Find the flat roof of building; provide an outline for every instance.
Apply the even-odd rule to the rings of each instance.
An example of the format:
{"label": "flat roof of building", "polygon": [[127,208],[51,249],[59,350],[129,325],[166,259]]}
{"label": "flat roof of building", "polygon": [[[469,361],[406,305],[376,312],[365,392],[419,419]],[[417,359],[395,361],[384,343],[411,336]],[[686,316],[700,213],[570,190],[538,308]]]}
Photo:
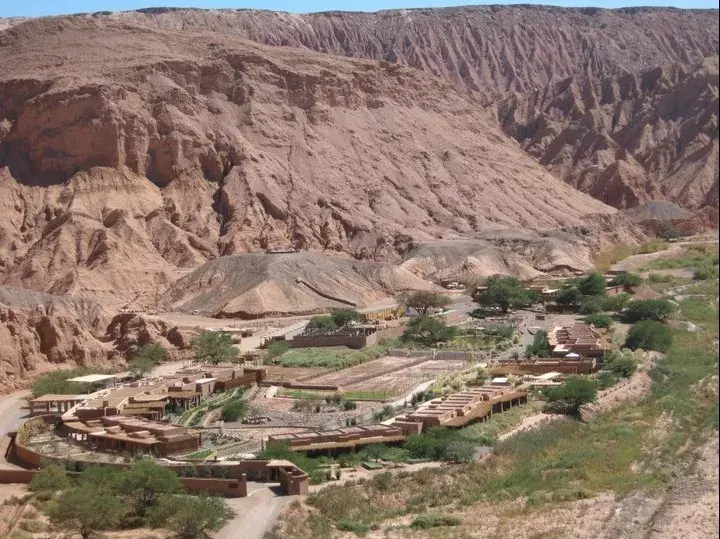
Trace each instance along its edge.
{"label": "flat roof of building", "polygon": [[118,376],[114,374],[91,374],[89,375],[81,376],[69,379],[65,381],[84,383],[94,383],[114,379]]}
{"label": "flat roof of building", "polygon": [[30,400],[30,402],[37,403],[51,402],[64,401],[81,401],[87,399],[87,395],[50,394],[46,394],[39,397]]}

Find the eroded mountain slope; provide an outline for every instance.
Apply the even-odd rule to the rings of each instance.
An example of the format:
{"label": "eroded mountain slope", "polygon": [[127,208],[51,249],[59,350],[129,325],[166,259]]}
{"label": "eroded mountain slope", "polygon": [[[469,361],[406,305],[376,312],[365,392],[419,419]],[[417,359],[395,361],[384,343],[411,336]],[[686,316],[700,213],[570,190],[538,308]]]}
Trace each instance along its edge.
{"label": "eroded mountain slope", "polygon": [[589,214],[610,213],[614,210],[571,188],[548,173],[506,136],[477,101],[445,82],[404,67],[348,60],[293,49],[264,47],[229,35],[219,39],[215,33],[155,30],[105,18],[71,17],[30,21],[0,33],[0,253],[4,282],[56,293],[90,293],[110,305],[137,302],[151,303],[166,286],[191,268],[220,255],[279,248],[322,249],[363,259],[396,260],[406,242],[460,238],[476,231],[502,227],[533,229],[580,225]]}

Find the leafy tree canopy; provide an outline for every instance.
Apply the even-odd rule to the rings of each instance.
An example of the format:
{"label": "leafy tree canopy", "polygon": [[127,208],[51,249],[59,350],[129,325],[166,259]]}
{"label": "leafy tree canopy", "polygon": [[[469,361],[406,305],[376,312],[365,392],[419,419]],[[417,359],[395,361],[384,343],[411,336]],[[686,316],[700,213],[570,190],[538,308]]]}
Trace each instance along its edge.
{"label": "leafy tree canopy", "polygon": [[29,489],[34,492],[56,492],[68,488],[70,485],[66,470],[62,467],[55,464],[49,464],[41,469],[29,483]]}
{"label": "leafy tree canopy", "polygon": [[613,325],[613,320],[610,316],[599,313],[595,313],[597,314],[592,314],[584,318],[584,323],[591,324],[599,328],[609,329]]}
{"label": "leafy tree canopy", "polygon": [[585,296],[591,296],[604,295],[606,291],[606,279],[600,272],[594,272],[578,281],[577,286],[580,292]]}
{"label": "leafy tree canopy", "polygon": [[207,532],[219,530],[230,520],[236,516],[235,512],[230,508],[226,501],[222,498],[202,494],[198,496],[189,496],[181,495],[163,497],[158,505],[151,513],[151,522],[160,527],[165,527],[174,531],[179,539],[198,539],[206,537]]}
{"label": "leafy tree canopy", "polygon": [[133,356],[134,361],[140,359],[152,363],[153,365],[157,365],[163,362],[166,357],[166,350],[162,345],[153,342],[144,345],[138,348],[138,349]]}
{"label": "leafy tree canopy", "polygon": [[667,319],[675,312],[675,308],[674,304],[667,300],[661,299],[649,299],[647,300],[637,300],[631,301],[623,312],[623,318],[630,323],[634,322],[648,320],[662,321]]}
{"label": "leafy tree canopy", "polygon": [[605,358],[605,370],[606,370],[621,378],[628,378],[632,376],[637,369],[637,363],[632,353],[624,353],[614,350]]}
{"label": "leafy tree canopy", "polygon": [[577,305],[581,303],[583,299],[583,295],[577,287],[573,286],[571,287],[562,289],[558,291],[555,297],[556,304],[564,305]]}
{"label": "leafy tree canopy", "polygon": [[67,490],[50,502],[47,508],[47,513],[52,523],[60,528],[79,533],[85,539],[89,539],[94,532],[98,530],[117,528],[125,512],[123,504],[120,499],[109,491],[88,484]]}
{"label": "leafy tree canopy", "polygon": [[239,353],[238,349],[234,346],[231,335],[226,332],[202,331],[198,337],[192,341],[192,346],[194,350],[196,360],[203,363],[210,363],[216,365],[223,362],[229,362],[237,360]]}
{"label": "leafy tree canopy", "polygon": [[651,320],[645,320],[635,323],[630,329],[626,339],[625,346],[633,350],[639,349],[666,352],[672,345],[673,341],[673,337],[671,329],[660,322]]}
{"label": "leafy tree canopy", "polygon": [[631,289],[636,287],[642,284],[643,280],[641,276],[633,273],[623,273],[615,276],[609,284],[615,286],[623,286],[627,289]]}
{"label": "leafy tree canopy", "polygon": [[597,384],[594,380],[578,376],[571,376],[560,386],[549,388],[546,392],[549,409],[570,415],[578,415],[580,407],[585,404],[593,402],[597,399]]}
{"label": "leafy tree canopy", "polygon": [[436,317],[420,316],[411,320],[402,338],[407,341],[423,344],[428,346],[433,345],[439,342],[452,340],[455,336],[457,331],[455,327],[447,325],[442,319]]}
{"label": "leafy tree canopy", "polygon": [[128,364],[128,368],[135,378],[142,378],[152,371],[156,364],[152,360],[148,358],[142,357],[136,357]]}
{"label": "leafy tree canopy", "polygon": [[526,347],[526,357],[548,357],[551,355],[551,351],[547,331],[541,330],[534,335],[533,343]]}
{"label": "leafy tree canopy", "polygon": [[410,294],[401,294],[398,298],[398,302],[407,309],[412,309],[422,316],[427,314],[436,309],[441,309],[453,303],[450,297],[446,295],[429,291],[417,291]]}
{"label": "leafy tree canopy", "polygon": [[306,331],[313,330],[322,330],[329,331],[337,329],[337,325],[334,320],[331,316],[313,316],[309,322],[306,327]]}
{"label": "leafy tree canopy", "polygon": [[520,280],[514,277],[493,276],[488,278],[485,284],[487,288],[477,297],[477,301],[480,305],[494,307],[499,307],[503,312],[507,312],[510,307],[514,308],[529,304],[537,300],[537,294],[527,290]]}
{"label": "leafy tree canopy", "polygon": [[122,474],[119,492],[131,502],[135,511],[138,515],[143,516],[148,509],[157,505],[161,496],[167,494],[173,494],[182,492],[182,484],[178,476],[173,472],[148,459],[143,459],[135,462],[132,467]]}
{"label": "leafy tree canopy", "polygon": [[336,310],[331,313],[331,317],[335,324],[339,327],[345,327],[351,322],[359,321],[362,318],[359,312],[353,309],[346,308]]}

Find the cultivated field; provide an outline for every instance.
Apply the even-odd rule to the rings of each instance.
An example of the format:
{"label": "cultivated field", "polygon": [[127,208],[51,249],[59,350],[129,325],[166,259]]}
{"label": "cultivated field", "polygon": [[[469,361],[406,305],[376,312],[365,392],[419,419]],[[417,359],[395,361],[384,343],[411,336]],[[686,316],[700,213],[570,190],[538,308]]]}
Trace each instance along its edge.
{"label": "cultivated field", "polygon": [[404,358],[400,357],[386,356],[346,369],[325,374],[314,379],[313,382],[320,385],[337,385],[345,388],[351,385],[360,383],[368,378],[380,376],[394,369],[410,366],[418,362],[418,358]]}
{"label": "cultivated field", "polygon": [[384,393],[390,396],[399,396],[408,392],[415,386],[423,382],[431,380],[449,372],[460,371],[466,367],[467,363],[462,360],[429,360],[422,363],[410,366],[401,370],[385,374],[360,382],[343,386],[346,391],[357,392],[361,391]]}

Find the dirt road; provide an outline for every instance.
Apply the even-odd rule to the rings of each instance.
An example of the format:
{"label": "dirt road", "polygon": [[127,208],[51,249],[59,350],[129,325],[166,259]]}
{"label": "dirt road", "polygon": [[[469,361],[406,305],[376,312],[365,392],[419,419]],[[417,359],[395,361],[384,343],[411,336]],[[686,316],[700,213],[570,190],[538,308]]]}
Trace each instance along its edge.
{"label": "dirt road", "polygon": [[271,485],[260,483],[248,482],[248,497],[229,499],[228,502],[238,515],[218,532],[213,535],[213,539],[261,539],[274,523],[283,508],[297,498],[296,496],[285,496],[280,494],[278,485]]}

